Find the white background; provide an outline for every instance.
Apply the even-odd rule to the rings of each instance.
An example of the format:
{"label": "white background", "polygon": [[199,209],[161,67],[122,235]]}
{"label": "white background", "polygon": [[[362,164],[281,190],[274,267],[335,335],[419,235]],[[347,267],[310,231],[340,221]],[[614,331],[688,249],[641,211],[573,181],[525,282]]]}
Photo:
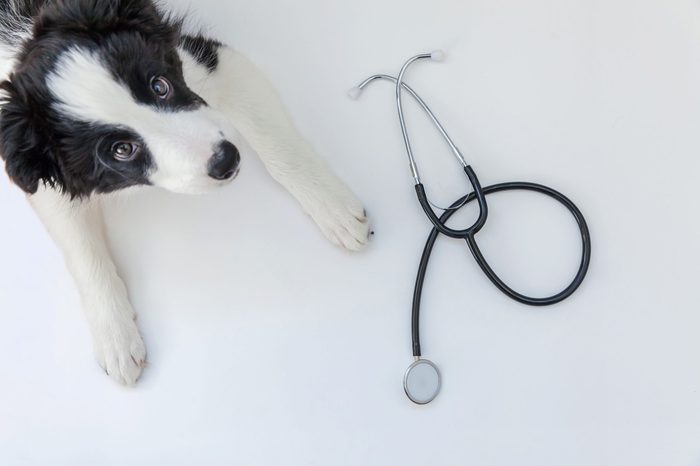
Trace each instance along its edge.
{"label": "white background", "polygon": [[[205,197],[184,197],[153,190],[140,194],[109,208],[110,236],[148,344],[150,365],[136,389],[117,387],[95,365],[77,295],[60,257],[18,190],[0,182],[2,264],[0,277],[0,465],[402,465],[700,466],[700,340],[698,171],[700,164],[700,3],[696,0],[399,0],[222,2],[210,0],[193,3],[191,10],[220,37],[251,56],[275,81],[299,126],[368,207],[378,234],[368,251],[357,256],[332,248],[256,160],[246,159],[241,179],[223,191]],[[447,63],[418,65],[408,79],[432,104],[486,184],[519,179],[551,184],[573,198],[587,215],[593,234],[594,254],[589,279],[572,300],[550,309],[530,309],[507,300],[485,280],[460,241],[440,240],[425,291],[424,350],[444,371],[444,390],[432,406],[414,407],[402,394],[401,375],[410,362],[409,318],[413,279],[428,226],[415,200],[394,112],[391,86],[379,83],[354,104],[344,92],[370,73],[395,71],[407,55],[437,48],[448,51]],[[493,266],[521,291],[541,295],[563,287],[577,267],[578,233],[566,210],[532,194],[494,196],[491,221],[479,238]],[[467,190],[465,182],[442,145],[411,106],[411,121],[427,184],[436,201],[447,204]]]}

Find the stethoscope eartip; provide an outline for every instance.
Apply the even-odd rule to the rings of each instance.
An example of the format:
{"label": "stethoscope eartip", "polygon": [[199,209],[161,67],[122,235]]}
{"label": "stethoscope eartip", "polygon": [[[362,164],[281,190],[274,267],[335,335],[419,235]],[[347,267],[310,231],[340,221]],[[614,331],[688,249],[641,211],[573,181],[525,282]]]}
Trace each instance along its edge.
{"label": "stethoscope eartip", "polygon": [[362,93],[362,89],[359,87],[354,87],[348,91],[347,94],[348,98],[354,101],[358,100],[360,97]]}
{"label": "stethoscope eartip", "polygon": [[432,52],[431,53],[431,57],[430,55],[431,60],[438,62],[443,62],[446,58],[446,53],[442,50],[436,50]]}

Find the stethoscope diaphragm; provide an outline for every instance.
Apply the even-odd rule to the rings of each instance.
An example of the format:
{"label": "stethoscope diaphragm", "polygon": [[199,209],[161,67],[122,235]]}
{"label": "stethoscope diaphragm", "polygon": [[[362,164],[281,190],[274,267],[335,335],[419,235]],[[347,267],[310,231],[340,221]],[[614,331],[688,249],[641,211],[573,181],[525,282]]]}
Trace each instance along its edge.
{"label": "stethoscope diaphragm", "polygon": [[416,404],[423,405],[430,403],[438,396],[441,388],[441,377],[438,367],[432,362],[425,359],[417,359],[407,370],[404,377],[404,390],[409,399]]}

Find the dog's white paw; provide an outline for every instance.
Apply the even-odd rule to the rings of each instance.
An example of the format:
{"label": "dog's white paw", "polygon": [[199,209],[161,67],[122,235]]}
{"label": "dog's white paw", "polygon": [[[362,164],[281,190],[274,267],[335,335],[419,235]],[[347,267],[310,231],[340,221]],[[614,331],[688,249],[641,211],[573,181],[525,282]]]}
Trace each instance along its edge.
{"label": "dog's white paw", "polygon": [[135,322],[129,318],[116,320],[103,324],[99,330],[94,332],[94,339],[95,353],[99,364],[112,379],[123,385],[131,386],[137,382],[146,364],[146,348]]}
{"label": "dog's white paw", "polygon": [[323,233],[331,242],[340,247],[353,251],[360,251],[368,244],[371,234],[371,226],[365,209],[360,201],[345,186],[338,182],[338,184],[307,198],[306,202],[303,203],[306,210],[320,228]]}

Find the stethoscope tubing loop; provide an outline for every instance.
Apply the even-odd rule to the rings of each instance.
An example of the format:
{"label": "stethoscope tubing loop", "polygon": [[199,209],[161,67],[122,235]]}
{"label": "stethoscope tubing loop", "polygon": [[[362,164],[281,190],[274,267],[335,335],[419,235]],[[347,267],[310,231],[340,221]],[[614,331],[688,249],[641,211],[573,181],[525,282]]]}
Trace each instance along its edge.
{"label": "stethoscope tubing loop", "polygon": [[[509,182],[494,185],[483,188],[484,195],[488,195],[506,191],[523,190],[544,194],[554,199],[564,206],[572,215],[575,219],[580,232],[582,245],[582,254],[578,271],[572,282],[562,291],[552,296],[541,298],[530,297],[517,292],[505,283],[489,265],[478,245],[475,233],[464,238],[474,258],[481,269],[488,278],[499,290],[512,299],[522,304],[537,307],[543,307],[557,304],[569,298],[580,288],[586,277],[590,267],[592,252],[591,237],[588,225],[582,212],[568,197],[553,189],[540,184],[525,182]],[[435,226],[428,237],[421,259],[414,291],[412,310],[412,346],[414,357],[422,357],[420,337],[420,312],[423,288],[431,255],[437,240],[442,232]],[[462,207],[474,201],[478,196],[473,192],[457,201],[438,219],[440,224],[444,224]]]}
{"label": "stethoscope tubing loop", "polygon": [[[582,253],[578,272],[572,282],[562,291],[554,295],[543,298],[537,298],[529,297],[517,292],[507,285],[495,272],[488,263],[479,247],[474,235],[465,238],[471,252],[479,266],[492,283],[502,292],[517,302],[530,306],[543,307],[557,304],[565,300],[576,292],[585,279],[589,269],[592,253],[590,233],[585,217],[574,203],[561,193],[548,187],[532,183],[521,183],[515,182],[491,187],[503,189],[491,191],[496,192],[511,190],[527,190],[537,192],[553,198],[566,207],[575,219],[581,235]],[[446,222],[453,212],[448,215],[444,215]]]}

